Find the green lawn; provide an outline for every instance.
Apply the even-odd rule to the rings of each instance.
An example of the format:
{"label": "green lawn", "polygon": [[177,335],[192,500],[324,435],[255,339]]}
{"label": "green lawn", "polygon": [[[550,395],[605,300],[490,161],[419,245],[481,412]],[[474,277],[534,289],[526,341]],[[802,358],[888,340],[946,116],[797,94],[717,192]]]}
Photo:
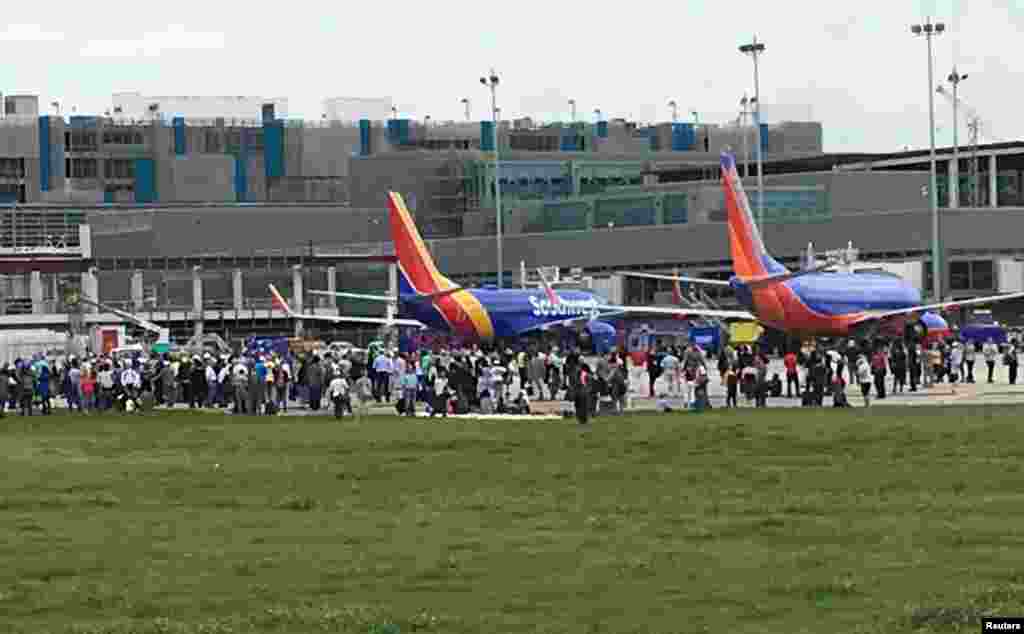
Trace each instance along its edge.
{"label": "green lawn", "polygon": [[978,631],[980,614],[1024,615],[1024,451],[1024,408],[877,408],[866,410],[771,410],[601,418],[586,432],[569,422],[418,422],[373,416],[361,425],[324,418],[241,418],[185,413],[130,417],[8,417],[0,421],[0,562],[0,628],[3,632],[232,633],[254,632],[473,633],[841,632]]}

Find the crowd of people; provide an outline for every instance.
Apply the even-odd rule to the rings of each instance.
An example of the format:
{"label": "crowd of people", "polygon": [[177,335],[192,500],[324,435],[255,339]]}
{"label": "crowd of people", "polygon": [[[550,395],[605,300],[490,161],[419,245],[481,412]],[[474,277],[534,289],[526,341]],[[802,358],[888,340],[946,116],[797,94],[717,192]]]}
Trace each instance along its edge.
{"label": "crowd of people", "polygon": [[191,408],[218,408],[237,414],[264,415],[288,411],[290,403],[316,411],[332,405],[336,416],[364,414],[372,404],[394,403],[400,414],[415,415],[419,404],[432,416],[454,413],[528,413],[530,400],[585,398],[596,415],[597,399],[602,395],[614,395],[621,410],[624,406],[627,378],[624,361],[616,355],[599,358],[592,369],[577,349],[562,355],[558,349],[485,352],[476,346],[467,349],[433,351],[426,349],[410,355],[382,348],[370,352],[321,350],[304,353],[255,352],[243,355],[191,355],[167,354],[116,360],[102,354],[63,360],[19,359],[0,370],[0,416],[4,409],[19,410],[23,415],[50,414],[53,400],[62,397],[69,410],[80,412],[141,411],[184,404]]}
{"label": "crowd of people", "polygon": [[783,377],[769,371],[770,358],[755,346],[726,346],[711,356],[696,345],[655,347],[637,367],[629,355],[615,353],[586,357],[575,346],[564,353],[557,347],[529,346],[523,349],[486,352],[477,346],[406,353],[380,347],[369,352],[320,350],[304,353],[255,352],[241,355],[163,355],[116,360],[102,354],[51,362],[40,357],[20,359],[0,369],[0,417],[6,409],[26,415],[51,413],[53,399],[62,398],[72,412],[147,411],[184,403],[191,408],[219,408],[236,414],[269,415],[287,411],[290,404],[316,411],[328,406],[338,416],[366,414],[371,405],[393,403],[398,413],[414,417],[419,407],[432,417],[456,414],[530,413],[532,401],[571,401],[581,423],[605,411],[624,412],[630,392],[641,392],[635,373],[647,372],[649,396],[658,398],[658,409],[670,410],[673,399],[681,408],[709,409],[709,365],[715,363],[723,385],[726,407],[739,407],[741,394],[745,404],[765,408],[768,398],[800,398],[806,406],[821,406],[829,396],[835,406],[848,407],[847,385],[859,386],[865,405],[890,393],[913,392],[939,383],[975,383],[977,373],[991,384],[997,364],[1007,367],[1009,383],[1015,385],[1024,344],[1014,340],[1001,346],[992,341],[981,344],[952,340],[923,344],[901,340],[847,341],[786,351],[782,358]]}

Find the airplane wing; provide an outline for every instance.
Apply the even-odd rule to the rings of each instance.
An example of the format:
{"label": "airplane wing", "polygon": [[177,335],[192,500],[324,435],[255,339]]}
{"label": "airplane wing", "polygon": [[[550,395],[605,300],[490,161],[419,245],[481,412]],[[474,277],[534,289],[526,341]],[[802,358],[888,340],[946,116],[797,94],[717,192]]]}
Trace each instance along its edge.
{"label": "airplane wing", "polygon": [[296,313],[292,310],[272,283],[269,287],[273,298],[272,307],[283,311],[291,318],[306,320],[317,320],[321,321],[361,323],[388,325],[426,327],[420,322],[415,320],[340,316],[334,316]]}
{"label": "airplane wing", "polygon": [[730,282],[723,280],[698,278],[694,278],[683,276],[655,274],[623,271],[618,273],[625,276],[648,278],[655,279],[662,279],[687,283],[703,284],[715,286],[730,287]]}
{"label": "airplane wing", "polygon": [[515,334],[519,335],[534,331],[546,331],[558,328],[570,328],[585,324],[593,320],[624,316],[631,317],[658,316],[662,315],[688,317],[708,317],[722,319],[757,320],[754,315],[745,311],[714,310],[697,308],[690,309],[659,307],[627,306],[600,306],[595,309],[595,314],[568,318],[563,320],[547,322],[528,327]]}
{"label": "airplane wing", "polygon": [[605,318],[613,316],[619,316],[666,315],[688,317],[704,317],[724,319],[756,320],[756,316],[747,311],[740,311],[697,308],[679,308],[636,306],[602,306],[597,309],[601,312],[598,318]]}
{"label": "airplane wing", "polygon": [[[757,289],[767,287],[809,274],[821,272],[835,265],[831,262],[826,264],[813,268],[757,278],[752,278],[742,282],[751,289]],[[727,287],[731,286],[730,282],[722,280],[706,279],[672,275],[653,274],[633,272],[623,272],[619,274],[636,277],[643,277],[655,279],[663,279],[682,282]]]}
{"label": "airplane wing", "polygon": [[767,287],[809,274],[822,272],[835,265],[831,262],[817,267],[757,278],[752,278],[742,282],[751,289],[757,289]]}
{"label": "airplane wing", "polygon": [[866,315],[856,323],[858,324],[911,314],[933,311],[945,311],[965,306],[984,304],[1016,299],[1024,297],[1024,292],[1013,293],[976,298],[965,300],[936,303],[916,306],[908,308],[885,311]]}
{"label": "airplane wing", "polygon": [[[387,295],[375,295],[332,291],[309,290],[308,293],[326,296],[334,296],[373,301],[397,303],[395,297]],[[402,301],[417,302],[426,302],[455,293],[464,289],[464,287],[458,286],[428,294],[408,295],[401,298]]]}

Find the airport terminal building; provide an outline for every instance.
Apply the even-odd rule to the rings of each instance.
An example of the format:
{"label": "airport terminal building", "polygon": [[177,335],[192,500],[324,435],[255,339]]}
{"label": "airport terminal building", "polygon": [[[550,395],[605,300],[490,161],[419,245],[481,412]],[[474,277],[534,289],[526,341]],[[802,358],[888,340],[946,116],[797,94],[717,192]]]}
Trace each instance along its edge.
{"label": "airport terminal building", "polygon": [[[389,249],[385,192],[402,192],[441,270],[466,283],[494,281],[496,268],[496,189],[502,193],[505,283],[518,283],[520,266],[582,267],[584,275],[603,278],[619,270],[680,271],[693,275],[729,277],[730,263],[717,155],[725,146],[735,150],[752,204],[756,207],[754,144],[759,141],[765,155],[764,230],[767,246],[783,263],[796,263],[810,241],[820,251],[854,245],[864,260],[887,262],[924,289],[930,288],[931,219],[928,207],[928,153],[832,155],[823,152],[820,122],[785,122],[753,128],[667,123],[642,126],[622,120],[541,125],[527,119],[500,122],[496,135],[491,122],[437,122],[400,119],[297,122],[278,116],[285,102],[250,100],[251,117],[192,118],[155,107],[149,119],[114,114],[94,117],[41,115],[30,97],[7,97],[0,132],[0,291],[4,299],[0,325],[9,326],[63,312],[67,293],[88,291],[104,302],[137,310],[179,312],[186,330],[210,311],[265,311],[265,328],[289,329],[288,321],[270,311],[264,284],[275,281],[301,306],[350,314],[380,314],[380,306],[311,302],[302,288],[381,290],[388,288]],[[957,166],[948,147],[939,150],[941,216],[947,296],[958,297],[1024,290],[1024,196],[1021,192],[1024,142],[961,149]],[[653,302],[668,288],[652,280],[629,278],[612,286],[612,301]],[[1008,323],[1024,322],[1024,307],[1009,302],[996,311]],[[494,169],[494,137],[498,137],[500,172]]]}

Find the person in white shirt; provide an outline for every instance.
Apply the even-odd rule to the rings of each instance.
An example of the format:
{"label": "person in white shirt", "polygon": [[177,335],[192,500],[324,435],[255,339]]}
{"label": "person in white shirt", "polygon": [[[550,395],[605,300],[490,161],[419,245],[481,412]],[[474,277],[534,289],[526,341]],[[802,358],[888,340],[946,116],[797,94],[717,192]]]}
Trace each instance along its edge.
{"label": "person in white shirt", "polygon": [[857,360],[856,375],[861,388],[862,393],[865,403],[865,407],[870,406],[870,394],[873,378],[870,365],[867,359],[864,355],[860,355]]}
{"label": "person in white shirt", "polygon": [[382,352],[378,354],[373,363],[374,377],[374,396],[377,402],[389,402],[390,393],[389,389],[390,383],[390,377],[393,370],[393,363],[390,357],[386,353]]}
{"label": "person in white shirt", "polygon": [[205,371],[205,375],[207,386],[207,392],[206,407],[214,407],[218,400],[217,395],[219,382],[217,372],[213,366],[212,360],[208,360]]}
{"label": "person in white shirt", "polygon": [[[679,395],[680,391],[680,374],[679,369],[680,359],[669,351],[661,360],[661,367],[665,377],[666,388],[668,395]],[[690,395],[687,393],[685,407],[689,407]]]}
{"label": "person in white shirt", "polygon": [[334,406],[334,414],[336,419],[341,419],[346,408],[346,400],[348,396],[349,387],[347,379],[336,373],[328,387],[327,393]]}
{"label": "person in white shirt", "polygon": [[218,395],[217,403],[221,406],[225,405],[226,384],[229,379],[230,372],[230,368],[229,364],[225,362],[225,364],[220,369],[217,375]]}
{"label": "person in white shirt", "polygon": [[406,371],[407,363],[405,359],[402,355],[399,354],[393,357],[390,384],[391,391],[396,394],[399,399],[401,396],[401,379]]}
{"label": "person in white shirt", "polygon": [[993,383],[993,375],[996,361],[999,355],[999,347],[995,344],[993,339],[990,338],[984,345],[982,351],[988,370],[988,382],[989,384]]}
{"label": "person in white shirt", "polygon": [[963,372],[966,383],[975,383],[974,375],[973,373],[976,356],[976,352],[975,343],[968,341],[964,343],[964,351],[963,360],[965,368]]}
{"label": "person in white shirt", "polygon": [[445,372],[442,370],[437,374],[433,384],[435,398],[430,415],[431,419],[436,413],[441,413],[442,417],[447,417],[447,406],[448,396],[447,392],[448,380]]}
{"label": "person in white shirt", "polygon": [[954,342],[950,351],[950,368],[952,376],[950,378],[950,382],[954,384],[961,378],[960,375],[963,363],[963,348],[960,342]]}

